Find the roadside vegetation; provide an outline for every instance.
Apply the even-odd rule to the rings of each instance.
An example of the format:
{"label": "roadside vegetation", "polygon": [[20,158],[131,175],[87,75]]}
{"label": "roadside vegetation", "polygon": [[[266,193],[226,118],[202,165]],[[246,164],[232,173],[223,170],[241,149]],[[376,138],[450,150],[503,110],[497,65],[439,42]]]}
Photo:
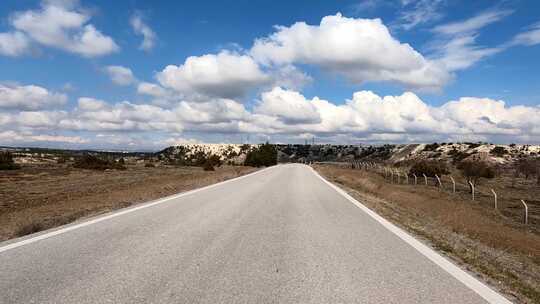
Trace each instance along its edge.
{"label": "roadside vegetation", "polygon": [[20,167],[20,165],[14,163],[13,156],[10,152],[0,152],[0,170],[12,170],[19,169]]}
{"label": "roadside vegetation", "polygon": [[83,156],[76,159],[73,165],[74,168],[82,169],[99,170],[109,170],[113,169],[118,170],[126,170],[124,158],[120,158],[119,160],[112,160],[98,157],[98,156],[87,154]]}
{"label": "roadside vegetation", "polygon": [[440,161],[432,160],[422,160],[414,163],[409,170],[409,174],[414,175],[421,176],[425,175],[429,177],[441,176],[449,173],[446,163]]}
{"label": "roadside vegetation", "polygon": [[270,144],[268,143],[263,144],[258,147],[255,147],[250,150],[247,153],[244,165],[249,166],[257,167],[266,166],[272,166],[277,164],[277,151],[275,145]]}
{"label": "roadside vegetation", "polygon": [[252,153],[254,161],[251,166],[270,165],[271,159],[267,151],[271,151],[272,145],[264,145],[255,149],[248,145],[243,149],[244,157],[231,147],[227,148],[224,155],[217,155],[196,147],[190,150],[178,146],[174,155],[163,152],[151,153],[133,153],[20,148],[0,152],[0,241],[29,234],[72,222],[82,217],[86,217],[121,208],[134,204],[193,189],[232,178],[255,171],[253,167],[243,165],[246,153]]}

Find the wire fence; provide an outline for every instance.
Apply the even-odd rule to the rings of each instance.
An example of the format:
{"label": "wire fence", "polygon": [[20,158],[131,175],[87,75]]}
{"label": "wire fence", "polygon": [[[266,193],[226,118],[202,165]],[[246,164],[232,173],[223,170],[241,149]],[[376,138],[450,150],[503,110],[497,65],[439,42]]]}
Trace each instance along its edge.
{"label": "wire fence", "polygon": [[516,197],[515,193],[509,194],[504,188],[498,187],[492,183],[473,183],[460,176],[445,175],[432,177],[434,176],[417,175],[411,174],[406,170],[378,163],[357,161],[331,164],[344,168],[373,172],[383,176],[388,183],[414,187],[436,187],[441,193],[441,195],[451,195],[462,201],[470,201],[478,204],[483,207],[493,209],[505,216],[513,219],[526,225],[540,225],[540,197],[534,197],[522,195],[524,197]]}

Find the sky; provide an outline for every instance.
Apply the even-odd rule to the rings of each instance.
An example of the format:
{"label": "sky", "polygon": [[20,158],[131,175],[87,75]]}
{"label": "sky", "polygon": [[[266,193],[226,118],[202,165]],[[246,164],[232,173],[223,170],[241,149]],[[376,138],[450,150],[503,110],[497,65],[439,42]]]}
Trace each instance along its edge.
{"label": "sky", "polygon": [[540,2],[532,0],[468,1],[462,0],[250,1],[167,1],[3,0],[0,4],[0,146],[21,146],[155,151],[171,145],[187,143],[302,143],[313,138],[318,143],[361,144],[486,141],[496,143],[540,144]]}

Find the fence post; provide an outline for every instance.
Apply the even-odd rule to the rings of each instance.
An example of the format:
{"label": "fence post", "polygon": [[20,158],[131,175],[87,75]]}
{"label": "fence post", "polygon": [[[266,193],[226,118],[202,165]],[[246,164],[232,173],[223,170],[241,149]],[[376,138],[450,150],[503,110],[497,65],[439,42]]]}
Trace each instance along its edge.
{"label": "fence post", "polygon": [[456,184],[454,179],[451,175],[450,178],[453,184],[453,193],[457,192],[456,191]]}
{"label": "fence post", "polygon": [[397,183],[400,184],[400,176],[399,171],[396,170],[397,179]]}
{"label": "fence post", "polygon": [[437,178],[439,185],[439,191],[443,190],[442,189],[442,184],[441,180],[438,175],[435,175],[436,179]]}
{"label": "fence post", "polygon": [[497,194],[496,193],[492,188],[491,191],[493,193],[494,197],[494,206],[495,210],[498,210],[497,198]]}
{"label": "fence post", "polygon": [[394,177],[394,173],[392,169],[389,169],[389,170],[391,174],[391,183],[393,183]]}
{"label": "fence post", "polygon": [[473,183],[470,181],[468,181],[469,185],[471,186],[472,198],[473,202],[475,199],[475,188],[474,183]]}
{"label": "fence post", "polygon": [[527,226],[528,222],[528,207],[524,200],[521,200],[521,201],[525,208],[525,215],[524,222]]}
{"label": "fence post", "polygon": [[423,175],[425,182],[426,187],[428,184],[427,177],[424,173]]}
{"label": "fence post", "polygon": [[414,183],[416,186],[417,184],[417,178],[416,174],[413,174],[415,182]]}
{"label": "fence post", "polygon": [[406,184],[409,184],[409,178],[407,173],[405,173]]}

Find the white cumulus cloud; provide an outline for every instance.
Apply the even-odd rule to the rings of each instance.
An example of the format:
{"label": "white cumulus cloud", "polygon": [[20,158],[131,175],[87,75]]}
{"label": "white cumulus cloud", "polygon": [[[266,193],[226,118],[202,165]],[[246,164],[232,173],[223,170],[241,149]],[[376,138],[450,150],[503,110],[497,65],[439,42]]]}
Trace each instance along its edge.
{"label": "white cumulus cloud", "polygon": [[30,44],[27,36],[20,32],[16,31],[14,32],[0,33],[0,55],[13,56],[18,56],[23,54],[28,51]]}
{"label": "white cumulus cloud", "polygon": [[249,56],[225,51],[215,54],[209,54],[201,56],[189,56],[181,66],[170,65],[156,75],[160,84],[166,87],[187,95],[194,94],[199,94],[216,97],[229,98],[239,97],[245,95],[249,90],[269,81],[269,76],[264,73],[259,67],[257,63]]}
{"label": "white cumulus cloud", "polygon": [[89,23],[91,16],[85,11],[81,9],[72,1],[42,1],[40,9],[18,12],[11,15],[10,22],[14,30],[10,32],[0,34],[0,54],[12,56],[20,55],[26,51],[31,43],[36,43],[45,46],[60,49],[87,57],[94,57],[109,54],[119,50],[118,46],[111,37],[105,35],[98,30],[93,24]]}
{"label": "white cumulus cloud", "polygon": [[105,72],[108,74],[112,81],[114,83],[118,85],[124,86],[128,85],[133,84],[136,80],[131,69],[121,66],[112,65],[104,68]]}
{"label": "white cumulus cloud", "polygon": [[67,95],[60,93],[52,92],[42,87],[34,85],[10,85],[0,84],[0,109],[7,109],[32,110],[43,109],[53,107],[57,107],[65,104],[67,100]]}
{"label": "white cumulus cloud", "polygon": [[311,64],[319,66],[329,71],[341,74],[357,84],[369,81],[387,81],[399,83],[409,87],[434,89],[441,87],[450,79],[450,75],[434,62],[427,59],[408,44],[402,43],[392,36],[388,29],[380,19],[360,19],[348,18],[338,15],[323,17],[319,25],[309,25],[303,22],[298,22],[289,27],[278,26],[277,31],[268,37],[256,40],[250,52],[255,59],[264,64],[276,64],[281,65],[295,63]]}
{"label": "white cumulus cloud", "polygon": [[286,90],[277,87],[270,91],[262,93],[261,101],[255,109],[256,113],[277,117],[285,123],[291,124],[304,123],[319,123],[321,120],[320,114],[314,104],[298,92]]}

